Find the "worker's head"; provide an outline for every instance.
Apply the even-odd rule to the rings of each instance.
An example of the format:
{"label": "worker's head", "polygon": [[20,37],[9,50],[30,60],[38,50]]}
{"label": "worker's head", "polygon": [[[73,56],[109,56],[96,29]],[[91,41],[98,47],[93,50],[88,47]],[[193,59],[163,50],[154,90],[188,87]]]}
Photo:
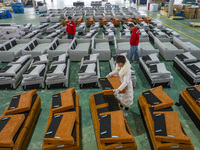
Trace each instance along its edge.
{"label": "worker's head", "polygon": [[134,24],[130,24],[129,26],[130,30],[132,30],[136,27],[135,26]]}
{"label": "worker's head", "polygon": [[116,58],[116,62],[119,67],[123,67],[126,61],[126,60],[125,56],[122,55],[118,55]]}
{"label": "worker's head", "polygon": [[72,21],[72,17],[70,15],[68,18],[69,23],[70,22]]}

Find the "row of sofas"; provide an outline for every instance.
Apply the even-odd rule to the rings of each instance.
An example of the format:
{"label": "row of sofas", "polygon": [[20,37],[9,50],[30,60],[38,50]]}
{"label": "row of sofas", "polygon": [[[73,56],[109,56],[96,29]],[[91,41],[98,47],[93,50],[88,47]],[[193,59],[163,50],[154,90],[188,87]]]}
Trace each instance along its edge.
{"label": "row of sofas", "polygon": [[[162,90],[162,86],[161,86],[142,92],[138,99],[138,104],[144,124],[146,128],[152,148],[156,150],[167,150],[171,149],[184,150],[194,150],[194,146],[192,144],[190,139],[187,135],[180,122],[177,112],[173,110],[174,101]],[[98,147],[99,150],[108,150],[121,149],[132,150],[137,149],[137,146],[127,122],[112,91],[118,87],[121,83],[119,80],[118,76],[110,78],[99,78],[99,81],[102,87],[103,92],[96,93],[91,95],[89,101]],[[53,94],[46,130],[43,141],[42,150],[49,150],[61,149],[80,150],[80,136],[79,95],[75,92],[75,88],[71,88],[64,91]],[[40,113],[41,107],[41,99],[37,94],[37,90],[32,90],[25,93],[13,96],[10,103],[0,118],[0,149],[5,150],[13,150],[26,149]],[[200,85],[195,85],[182,90],[180,94],[179,101],[198,128],[200,124],[200,116],[199,112],[200,106]],[[121,93],[125,93],[124,89]]]}

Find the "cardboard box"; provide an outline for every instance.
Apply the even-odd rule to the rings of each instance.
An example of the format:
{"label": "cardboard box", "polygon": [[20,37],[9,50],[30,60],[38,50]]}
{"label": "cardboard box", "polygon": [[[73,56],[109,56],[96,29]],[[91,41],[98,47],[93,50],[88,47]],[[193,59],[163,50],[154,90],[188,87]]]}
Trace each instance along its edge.
{"label": "cardboard box", "polygon": [[176,9],[177,13],[181,13],[182,9],[183,6],[181,5],[174,5],[173,9]]}
{"label": "cardboard box", "polygon": [[160,10],[160,15],[161,15],[165,17],[169,16],[168,15],[168,11]]}
{"label": "cardboard box", "polygon": [[198,9],[196,9],[196,19],[200,19],[200,8]]}
{"label": "cardboard box", "polygon": [[187,8],[187,6],[184,10],[184,17],[187,19],[194,19],[196,14],[195,13],[195,8]]}
{"label": "cardboard box", "polygon": [[168,5],[164,6],[163,9],[164,11],[168,11],[169,8]]}

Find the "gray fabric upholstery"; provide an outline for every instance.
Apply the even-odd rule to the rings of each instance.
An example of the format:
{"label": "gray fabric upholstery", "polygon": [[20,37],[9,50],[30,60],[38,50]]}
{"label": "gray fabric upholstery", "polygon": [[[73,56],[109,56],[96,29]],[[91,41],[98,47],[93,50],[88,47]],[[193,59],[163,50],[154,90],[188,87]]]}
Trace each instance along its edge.
{"label": "gray fabric upholstery", "polygon": [[101,43],[97,43],[96,45],[96,49],[104,51],[109,50],[110,50],[109,43],[107,42],[103,42]]}
{"label": "gray fabric upholstery", "polygon": [[144,56],[150,54],[157,53],[158,55],[159,51],[159,50],[154,48],[151,44],[150,42],[140,42],[138,48],[140,56]]}
{"label": "gray fabric upholstery", "polygon": [[180,54],[184,52],[184,50],[180,49],[179,49],[172,44],[173,43],[167,42],[162,42],[157,38],[155,36],[154,40],[155,44],[155,47],[159,49],[160,54],[164,57],[165,60],[173,60],[177,54]]}
{"label": "gray fabric upholstery", "polygon": [[99,53],[99,60],[110,60],[111,56],[111,53],[109,44],[108,39],[94,39],[93,37],[92,42],[92,53]]}
{"label": "gray fabric upholstery", "polygon": [[90,45],[90,43],[80,43],[76,46],[75,50],[81,51],[85,51],[85,49],[89,49]]}
{"label": "gray fabric upholstery", "polygon": [[74,38],[69,47],[69,52],[70,60],[73,61],[81,61],[81,60],[85,55],[89,53],[90,44],[90,40],[88,39],[80,39]]}
{"label": "gray fabric upholstery", "polygon": [[190,42],[189,43],[188,39],[179,39],[175,37],[173,37],[173,41],[174,45],[181,49],[182,49],[186,52],[191,52],[191,54],[195,56],[199,61],[200,59],[200,48],[196,46]]}

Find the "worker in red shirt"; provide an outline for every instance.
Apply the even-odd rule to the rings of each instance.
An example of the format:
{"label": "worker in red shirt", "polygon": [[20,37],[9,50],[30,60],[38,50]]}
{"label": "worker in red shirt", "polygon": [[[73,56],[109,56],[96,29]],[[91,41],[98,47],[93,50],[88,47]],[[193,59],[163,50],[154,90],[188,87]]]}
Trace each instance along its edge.
{"label": "worker in red shirt", "polygon": [[136,54],[137,62],[139,62],[139,54],[138,49],[139,39],[139,35],[140,37],[139,31],[135,26],[134,24],[130,24],[129,27],[132,32],[132,34],[130,40],[130,46],[129,59],[130,63],[132,63],[134,58],[135,53]]}
{"label": "worker in red shirt", "polygon": [[68,39],[73,39],[75,35],[76,31],[76,26],[74,22],[73,23],[72,18],[70,15],[68,18],[66,30],[66,33],[68,33]]}

